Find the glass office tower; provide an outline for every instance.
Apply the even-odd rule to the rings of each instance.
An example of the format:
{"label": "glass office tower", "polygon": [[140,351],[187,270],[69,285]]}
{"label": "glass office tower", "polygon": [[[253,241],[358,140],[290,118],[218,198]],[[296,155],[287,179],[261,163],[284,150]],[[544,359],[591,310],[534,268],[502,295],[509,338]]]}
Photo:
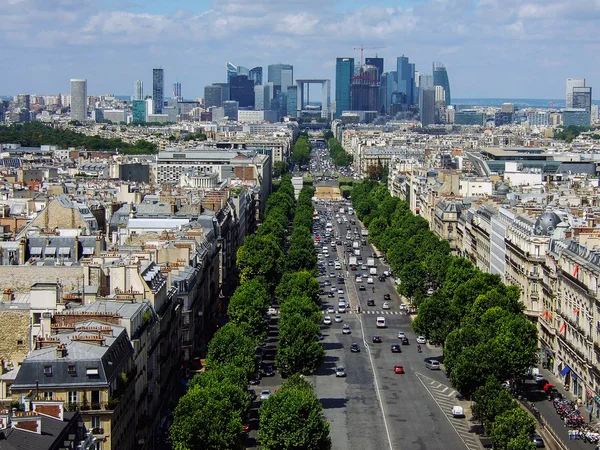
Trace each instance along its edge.
{"label": "glass office tower", "polygon": [[445,98],[446,106],[451,105],[451,98],[449,81],[447,71],[445,67],[442,63],[438,62],[433,62],[433,76],[434,86],[440,86],[444,89],[445,93]]}
{"label": "glass office tower", "polygon": [[336,112],[335,117],[337,118],[341,117],[343,111],[349,111],[351,107],[350,89],[352,78],[354,74],[354,58],[342,58],[336,58],[336,93],[335,97],[336,101]]}

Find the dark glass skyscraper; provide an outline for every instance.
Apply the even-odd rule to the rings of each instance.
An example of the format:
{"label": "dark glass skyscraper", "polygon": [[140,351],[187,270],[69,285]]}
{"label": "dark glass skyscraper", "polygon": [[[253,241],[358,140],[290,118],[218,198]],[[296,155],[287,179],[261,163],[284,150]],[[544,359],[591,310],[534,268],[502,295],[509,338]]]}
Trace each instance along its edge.
{"label": "dark glass skyscraper", "polygon": [[380,80],[384,70],[384,59],[379,57],[368,57],[366,58],[365,59],[365,64],[368,65],[376,67],[378,70],[378,83]]}
{"label": "dark glass skyscraper", "polygon": [[233,101],[237,101],[240,107],[254,107],[255,102],[254,89],[254,81],[249,79],[246,75],[235,75],[230,78],[230,99]]}
{"label": "dark glass skyscraper", "polygon": [[409,57],[402,56],[397,58],[397,91],[402,94],[405,94],[406,98],[406,103],[409,107],[416,103],[415,65],[409,62]]}
{"label": "dark glass skyscraper", "polygon": [[447,72],[445,67],[442,63],[438,62],[433,62],[433,76],[434,86],[440,86],[444,88],[445,92],[445,96],[446,106],[451,105],[451,98],[449,81]]}
{"label": "dark glass skyscraper", "polygon": [[248,78],[254,81],[255,85],[262,85],[263,77],[263,68],[261,67],[255,67],[249,71],[249,74]]}
{"label": "dark glass skyscraper", "polygon": [[154,68],[153,71],[153,93],[152,97],[153,101],[153,114],[162,114],[163,110],[164,100],[164,72],[162,68]]}
{"label": "dark glass skyscraper", "polygon": [[351,107],[351,111],[375,111],[379,112],[379,91],[378,70],[376,66],[365,65],[360,67],[358,75],[352,78],[350,87]]}
{"label": "dark glass skyscraper", "polygon": [[335,117],[337,118],[341,117],[343,111],[349,111],[351,107],[350,89],[352,78],[354,74],[354,58],[345,58],[336,58],[336,93],[335,97],[336,103],[336,112]]}

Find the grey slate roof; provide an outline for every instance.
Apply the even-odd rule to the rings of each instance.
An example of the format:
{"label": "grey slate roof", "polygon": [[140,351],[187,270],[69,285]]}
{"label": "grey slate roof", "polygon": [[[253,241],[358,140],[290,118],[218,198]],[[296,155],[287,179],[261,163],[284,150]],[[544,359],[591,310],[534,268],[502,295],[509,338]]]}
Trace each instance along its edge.
{"label": "grey slate roof", "polygon": [[0,450],[44,450],[49,449],[53,450],[62,448],[65,439],[64,432],[73,425],[71,422],[78,413],[64,411],[64,421],[41,415],[41,427],[42,433],[38,434],[17,429],[10,428],[4,431],[5,435],[5,439],[0,442]]}

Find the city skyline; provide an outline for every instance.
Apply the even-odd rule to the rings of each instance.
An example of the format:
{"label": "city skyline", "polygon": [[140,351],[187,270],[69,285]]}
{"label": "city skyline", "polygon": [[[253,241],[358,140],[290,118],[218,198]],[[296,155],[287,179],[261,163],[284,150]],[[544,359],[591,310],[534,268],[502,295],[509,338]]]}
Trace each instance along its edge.
{"label": "city skyline", "polygon": [[[312,0],[282,4],[269,0],[251,3],[246,0],[203,2],[180,1],[143,3],[91,0],[87,2],[54,1],[48,4],[26,0],[15,0],[0,6],[0,13],[4,18],[0,33],[8,45],[4,52],[4,65],[13,69],[5,72],[0,94],[68,92],[70,78],[87,78],[89,93],[128,94],[135,79],[151,85],[150,73],[153,67],[164,67],[166,86],[181,82],[187,98],[202,97],[205,84],[225,81],[223,67],[227,60],[249,68],[279,63],[293,64],[295,78],[323,78],[335,80],[335,57],[351,57],[359,62],[361,54],[353,48],[359,45],[384,47],[376,50],[366,50],[364,57],[384,57],[386,71],[394,70],[396,56],[406,55],[419,73],[430,73],[432,61],[442,61],[452,76],[452,97],[563,98],[564,80],[570,77],[586,78],[590,86],[600,85],[600,62],[588,57],[599,45],[594,33],[594,19],[600,15],[600,4],[577,0],[568,3],[557,1],[501,2],[481,1],[474,7],[458,0],[410,2],[395,7],[387,0],[372,3],[328,1],[316,3]],[[563,39],[553,39],[558,33]]]}

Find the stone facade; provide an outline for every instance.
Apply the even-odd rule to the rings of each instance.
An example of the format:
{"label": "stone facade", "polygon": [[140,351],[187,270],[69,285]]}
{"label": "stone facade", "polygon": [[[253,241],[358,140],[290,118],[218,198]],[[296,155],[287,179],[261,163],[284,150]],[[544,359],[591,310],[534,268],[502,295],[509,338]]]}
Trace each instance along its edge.
{"label": "stone facade", "polygon": [[[21,309],[10,309],[11,303],[0,303],[0,330],[3,330],[0,334],[0,359],[4,361],[4,365],[8,364],[14,367],[25,358],[30,349],[30,316],[29,307]],[[3,367],[0,367],[1,372]]]}

